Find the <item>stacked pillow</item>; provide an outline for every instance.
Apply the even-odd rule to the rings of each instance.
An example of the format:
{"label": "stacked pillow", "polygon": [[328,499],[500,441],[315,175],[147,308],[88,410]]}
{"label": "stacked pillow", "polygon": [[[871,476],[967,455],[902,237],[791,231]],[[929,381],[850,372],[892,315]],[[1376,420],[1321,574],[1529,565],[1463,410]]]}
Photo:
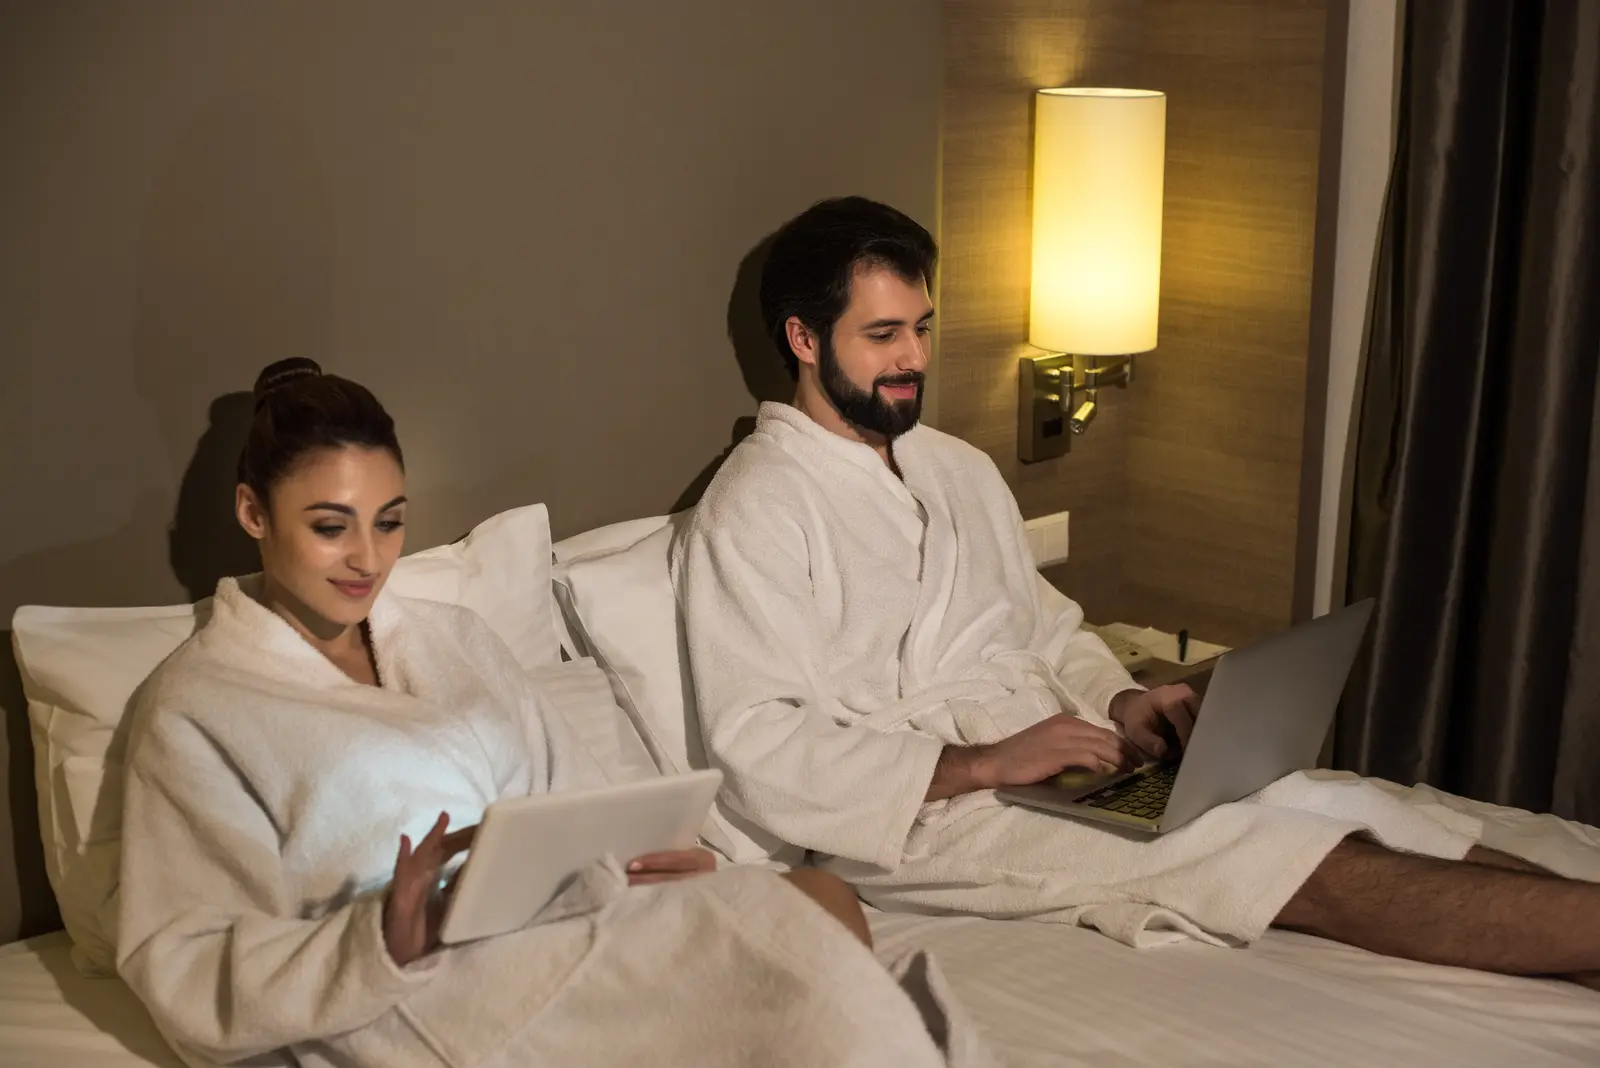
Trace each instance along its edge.
{"label": "stacked pillow", "polygon": [[[209,598],[195,604],[145,608],[20,608],[13,621],[15,651],[28,701],[47,870],[81,970],[110,974],[115,962],[116,888],[120,855],[122,768],[127,733],[124,715],[139,685],[208,617]],[[610,685],[592,663],[561,664],[557,612],[551,598],[551,547],[546,507],[533,504],[491,517],[460,541],[405,557],[397,564],[387,587],[398,594],[465,605],[480,613],[537,681],[549,711],[561,716],[614,782],[655,774],[654,764],[610,695]]]}
{"label": "stacked pillow", "polygon": [[[687,512],[603,528],[588,535],[588,553],[565,553],[557,546],[556,593],[575,650],[595,659],[610,679],[618,704],[628,714],[663,774],[676,774],[707,767],[682,624],[669,571],[671,541],[689,517]],[[705,841],[735,863],[791,866],[801,861],[801,853],[717,808],[701,832]]]}

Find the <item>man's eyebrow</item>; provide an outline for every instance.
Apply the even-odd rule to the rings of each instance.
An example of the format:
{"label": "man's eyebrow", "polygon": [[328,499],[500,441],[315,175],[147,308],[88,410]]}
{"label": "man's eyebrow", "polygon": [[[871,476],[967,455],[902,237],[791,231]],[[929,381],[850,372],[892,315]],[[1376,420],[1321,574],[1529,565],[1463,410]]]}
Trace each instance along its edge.
{"label": "man's eyebrow", "polygon": [[[906,325],[906,320],[897,318],[884,318],[871,321],[863,325],[860,329],[867,330],[880,329],[886,327],[896,327]],[[917,323],[920,324],[931,320],[934,315],[934,309],[930,309],[917,319]]]}

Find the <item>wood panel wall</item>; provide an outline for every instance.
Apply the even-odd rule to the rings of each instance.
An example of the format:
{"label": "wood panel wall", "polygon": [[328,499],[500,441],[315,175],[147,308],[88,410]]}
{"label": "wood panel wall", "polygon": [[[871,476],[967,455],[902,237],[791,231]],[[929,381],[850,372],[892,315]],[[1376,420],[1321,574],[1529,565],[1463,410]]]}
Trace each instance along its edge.
{"label": "wood panel wall", "polygon": [[[1320,422],[1307,438],[1307,407],[1321,411],[1320,361],[1313,311],[1314,269],[1328,63],[1343,65],[1338,0],[947,0],[941,235],[945,252],[941,286],[941,426],[990,451],[1015,489],[1026,516],[1067,509],[1072,513],[1072,560],[1050,576],[1099,622],[1122,618],[1234,644],[1282,627],[1292,619],[1302,560],[1304,500],[1306,452],[1320,459]],[[1161,89],[1169,94],[1160,347],[1138,360],[1136,381],[1127,392],[1113,390],[1101,416],[1067,456],[1032,466],[1015,460],[1015,363],[1026,349],[1032,89],[1095,82]]]}
{"label": "wood panel wall", "polygon": [[1119,390],[1102,393],[1104,412],[1067,457],[1026,466],[1017,460],[1016,363],[1027,347],[1031,230],[1032,93],[1038,88],[1072,84],[1123,84],[1133,79],[1144,5],[1126,0],[946,0],[944,37],[946,57],[942,143],[939,427],[988,451],[1016,493],[1025,517],[1071,508],[1071,563],[1049,574],[1083,604],[1092,619],[1108,620],[1120,610],[1127,493],[1128,424]]}

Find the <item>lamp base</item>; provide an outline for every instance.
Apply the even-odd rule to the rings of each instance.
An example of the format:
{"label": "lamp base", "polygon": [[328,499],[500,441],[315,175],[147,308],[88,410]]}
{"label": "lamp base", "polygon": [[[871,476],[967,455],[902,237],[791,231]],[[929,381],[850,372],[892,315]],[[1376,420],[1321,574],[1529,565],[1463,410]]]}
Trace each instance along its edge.
{"label": "lamp base", "polygon": [[1084,433],[1098,412],[1097,390],[1104,386],[1126,387],[1133,378],[1133,356],[1091,356],[1061,353],[1043,353],[1021,357],[1018,370],[1018,454],[1021,461],[1030,463],[1058,457],[1070,451],[1072,435]]}

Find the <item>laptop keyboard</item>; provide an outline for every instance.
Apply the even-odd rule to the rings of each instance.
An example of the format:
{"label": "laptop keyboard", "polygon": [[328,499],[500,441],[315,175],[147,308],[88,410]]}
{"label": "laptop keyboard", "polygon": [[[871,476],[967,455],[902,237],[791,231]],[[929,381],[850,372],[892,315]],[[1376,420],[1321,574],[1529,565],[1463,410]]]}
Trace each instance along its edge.
{"label": "laptop keyboard", "polygon": [[1165,810],[1179,766],[1173,763],[1159,766],[1142,775],[1105,787],[1079,799],[1077,803],[1104,810],[1154,820],[1159,819]]}

